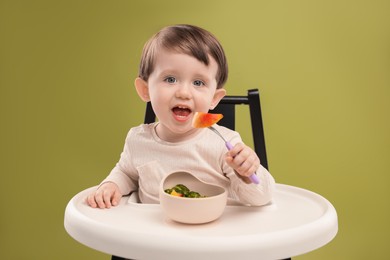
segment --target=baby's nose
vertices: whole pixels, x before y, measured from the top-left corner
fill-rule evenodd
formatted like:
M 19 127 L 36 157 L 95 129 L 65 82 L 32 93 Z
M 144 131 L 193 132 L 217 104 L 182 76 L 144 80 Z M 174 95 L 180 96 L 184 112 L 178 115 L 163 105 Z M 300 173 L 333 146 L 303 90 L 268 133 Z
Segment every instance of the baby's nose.
M 178 98 L 187 99 L 191 98 L 192 94 L 191 95 L 191 90 L 189 84 L 181 84 L 178 88 L 176 92 L 176 97 Z

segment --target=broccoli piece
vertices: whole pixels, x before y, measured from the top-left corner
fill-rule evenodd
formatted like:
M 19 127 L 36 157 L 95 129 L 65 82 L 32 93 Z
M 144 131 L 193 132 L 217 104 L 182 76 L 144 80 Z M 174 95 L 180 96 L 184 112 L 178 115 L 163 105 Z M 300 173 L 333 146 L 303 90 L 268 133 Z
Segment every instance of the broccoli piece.
M 192 198 L 201 198 L 202 197 L 199 193 L 194 191 L 191 191 L 189 192 L 187 197 Z
M 190 191 L 185 185 L 181 184 L 177 184 L 174 188 L 173 186 L 173 190 L 174 190 L 178 193 L 183 194 L 186 198 L 187 196 Z
M 183 195 L 179 197 L 197 198 L 204 198 L 207 196 L 203 196 L 199 194 L 200 193 L 194 191 L 190 191 L 185 185 L 181 184 L 178 184 L 173 187 L 173 188 L 164 190 L 165 192 L 171 195 L 179 196 L 180 195 L 178 194 Z

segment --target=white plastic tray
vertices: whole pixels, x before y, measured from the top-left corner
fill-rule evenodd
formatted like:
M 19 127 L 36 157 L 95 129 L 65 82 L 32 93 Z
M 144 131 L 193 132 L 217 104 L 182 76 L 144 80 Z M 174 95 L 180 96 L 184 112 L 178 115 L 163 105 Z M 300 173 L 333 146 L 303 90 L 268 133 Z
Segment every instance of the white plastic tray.
M 67 205 L 64 222 L 66 231 L 76 240 L 85 245 L 108 254 L 135 259 L 159 259 L 163 260 L 190 259 L 236 260 L 241 259 L 281 259 L 298 255 L 314 250 L 330 242 L 335 236 L 338 229 L 337 214 L 331 203 L 321 196 L 308 190 L 281 184 L 277 184 L 273 204 L 261 207 L 227 206 L 221 218 L 213 222 L 199 225 L 189 225 L 177 223 L 165 217 L 160 206 L 155 204 L 138 204 L 128 197 L 123 197 L 119 205 L 110 209 L 93 209 L 86 204 L 85 198 L 94 187 L 83 191 L 76 195 Z

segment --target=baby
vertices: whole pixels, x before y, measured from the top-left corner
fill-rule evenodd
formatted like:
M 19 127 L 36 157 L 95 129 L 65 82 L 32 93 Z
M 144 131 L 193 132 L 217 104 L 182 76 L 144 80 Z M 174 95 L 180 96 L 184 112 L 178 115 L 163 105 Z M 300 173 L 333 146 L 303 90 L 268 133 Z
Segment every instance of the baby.
M 146 43 L 143 50 L 138 76 L 135 80 L 136 91 L 143 101 L 150 102 L 158 119 L 157 123 L 145 124 L 131 128 L 127 136 L 123 151 L 118 162 L 111 172 L 95 191 L 88 196 L 87 201 L 91 207 L 108 208 L 117 205 L 121 197 L 137 190 L 141 203 L 159 203 L 159 183 L 167 174 L 178 171 L 190 172 L 203 181 L 223 186 L 228 192 L 229 199 L 245 204 L 258 206 L 266 204 L 272 199 L 275 181 L 268 171 L 260 165 L 260 161 L 255 152 L 243 143 L 240 135 L 236 132 L 215 124 L 216 129 L 234 146 L 230 151 L 226 150 L 224 142 L 208 129 L 194 128 L 192 122 L 195 112 L 206 112 L 213 109 L 226 94 L 224 87 L 228 74 L 228 67 L 224 51 L 218 40 L 209 32 L 193 25 L 176 25 L 163 28 Z M 254 173 L 258 174 L 259 184 L 252 184 L 248 177 Z

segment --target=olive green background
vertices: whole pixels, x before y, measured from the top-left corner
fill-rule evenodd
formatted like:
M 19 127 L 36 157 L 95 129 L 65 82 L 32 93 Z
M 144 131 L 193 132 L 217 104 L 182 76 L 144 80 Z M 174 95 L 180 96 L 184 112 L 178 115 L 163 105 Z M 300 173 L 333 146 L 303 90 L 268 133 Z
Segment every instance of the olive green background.
M 0 259 L 109 259 L 109 256 L 79 244 L 66 233 L 63 224 L 64 211 L 68 202 L 76 193 L 101 181 L 117 161 L 128 129 L 142 122 L 144 107 L 133 88 L 142 46 L 149 37 L 163 26 L 179 23 L 195 24 L 213 32 L 223 44 L 229 61 L 230 73 L 226 87 L 229 94 L 245 94 L 247 89 L 260 88 L 270 169 L 278 182 L 302 187 L 323 195 L 336 207 L 339 219 L 339 231 L 335 239 L 324 247 L 293 259 L 360 259 L 385 258 L 390 255 L 389 240 L 390 129 L 390 2 L 377 0 L 337 1 L 294 0 L 288 1 L 222 1 L 203 0 L 191 1 L 172 0 L 158 1 L 36 1 L 0 0 L 0 110 L 1 116 L 0 213 Z M 240 131 L 245 141 L 251 144 L 247 112 L 241 108 Z

